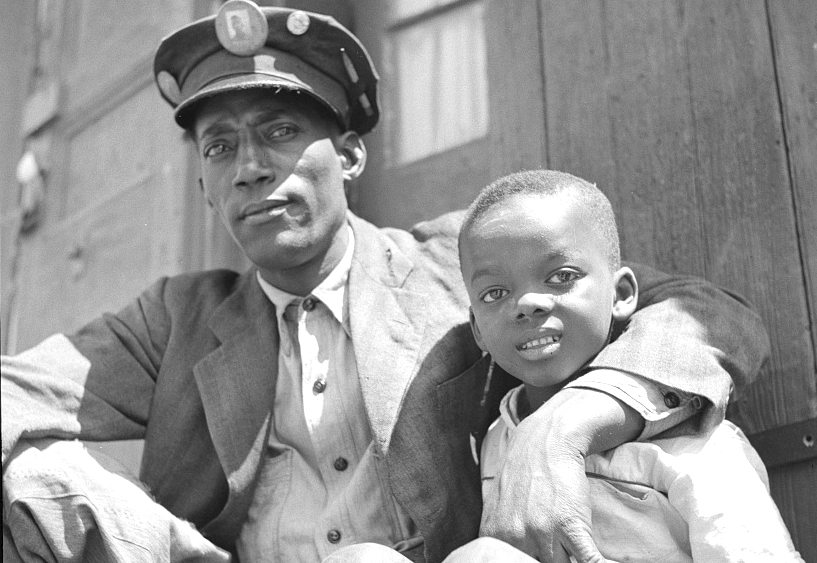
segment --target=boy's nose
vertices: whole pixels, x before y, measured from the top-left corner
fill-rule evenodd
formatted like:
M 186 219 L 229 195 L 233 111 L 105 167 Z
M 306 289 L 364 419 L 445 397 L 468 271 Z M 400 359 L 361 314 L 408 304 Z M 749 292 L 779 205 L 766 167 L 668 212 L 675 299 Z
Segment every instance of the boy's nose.
M 555 304 L 554 296 L 546 294 L 529 292 L 521 296 L 517 303 L 516 312 L 516 319 L 521 320 L 525 318 L 531 318 L 542 315 L 547 315 L 551 313 Z

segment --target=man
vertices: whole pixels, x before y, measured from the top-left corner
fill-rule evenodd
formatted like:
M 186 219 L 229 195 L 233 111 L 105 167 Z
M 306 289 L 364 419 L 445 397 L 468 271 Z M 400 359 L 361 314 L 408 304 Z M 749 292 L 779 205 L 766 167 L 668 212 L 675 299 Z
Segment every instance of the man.
M 319 561 L 341 547 L 366 541 L 391 546 L 415 561 L 437 561 L 478 534 L 481 509 L 478 469 L 472 456 L 472 440 L 496 414 L 496 401 L 512 383 L 506 375 L 472 367 L 481 357 L 468 326 L 467 297 L 460 278 L 456 245 L 460 214 L 448 215 L 407 232 L 375 227 L 348 212 L 343 183 L 363 173 L 367 153 L 361 137 L 378 123 L 377 75 L 365 49 L 354 36 L 330 18 L 301 11 L 258 7 L 243 0 L 232 0 L 215 16 L 184 27 L 161 42 L 155 61 L 156 84 L 199 150 L 203 193 L 255 267 L 243 274 L 215 271 L 161 279 L 120 312 L 97 319 L 72 336 L 58 335 L 3 363 L 4 556 L 66 560 L 226 560 L 229 551 L 244 561 Z M 584 562 L 599 556 L 590 540 L 582 456 L 606 446 L 667 431 L 693 431 L 721 420 L 732 381 L 742 386 L 755 375 L 769 346 L 756 316 L 737 300 L 698 280 L 673 278 L 642 267 L 644 305 L 624 332 L 594 360 L 591 370 L 520 427 L 513 481 L 504 482 L 487 526 L 491 533 L 547 560 L 567 561 L 567 549 Z M 89 460 L 77 445 L 43 438 L 107 440 L 145 438 L 140 479 L 157 502 Z M 548 476 L 525 465 L 525 458 L 541 459 L 548 452 Z M 229 22 L 242 21 L 241 35 Z

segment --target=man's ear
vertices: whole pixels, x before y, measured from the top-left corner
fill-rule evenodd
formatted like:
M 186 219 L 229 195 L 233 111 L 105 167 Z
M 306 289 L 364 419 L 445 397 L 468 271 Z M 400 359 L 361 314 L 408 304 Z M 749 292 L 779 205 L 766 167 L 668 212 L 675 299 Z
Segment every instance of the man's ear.
M 202 178 L 198 178 L 198 185 L 199 183 L 200 190 L 208 205 L 211 209 L 214 207 L 212 202 L 207 195 L 207 194 L 204 188 Z
M 469 321 L 473 336 L 476 342 L 479 347 L 483 352 L 487 352 L 487 348 L 486 348 L 479 329 L 475 316 L 471 307 L 469 307 Z
M 353 131 L 348 131 L 340 135 L 336 143 L 336 147 L 343 169 L 343 174 L 344 180 L 349 181 L 354 179 L 361 175 L 365 168 L 367 157 L 367 151 L 365 145 L 357 132 Z
M 631 269 L 627 267 L 621 267 L 614 275 L 614 298 L 612 314 L 614 320 L 619 321 L 626 321 L 636 310 L 638 298 L 638 288 L 635 276 Z

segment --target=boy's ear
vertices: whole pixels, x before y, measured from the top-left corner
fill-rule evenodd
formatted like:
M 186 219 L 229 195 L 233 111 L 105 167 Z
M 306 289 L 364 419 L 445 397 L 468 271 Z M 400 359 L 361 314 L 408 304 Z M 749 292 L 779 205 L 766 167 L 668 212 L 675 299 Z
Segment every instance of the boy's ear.
M 636 310 L 638 298 L 638 288 L 635 276 L 631 269 L 627 267 L 621 267 L 614 275 L 614 287 L 615 289 L 612 316 L 615 321 L 626 321 Z
M 343 167 L 343 178 L 347 181 L 353 180 L 361 175 L 365 168 L 367 157 L 367 151 L 365 145 L 357 132 L 353 131 L 348 131 L 340 135 L 336 143 L 336 148 Z
M 488 352 L 484 344 L 478 325 L 476 321 L 475 316 L 471 307 L 469 307 L 469 321 L 472 332 L 475 340 L 480 349 L 484 352 Z

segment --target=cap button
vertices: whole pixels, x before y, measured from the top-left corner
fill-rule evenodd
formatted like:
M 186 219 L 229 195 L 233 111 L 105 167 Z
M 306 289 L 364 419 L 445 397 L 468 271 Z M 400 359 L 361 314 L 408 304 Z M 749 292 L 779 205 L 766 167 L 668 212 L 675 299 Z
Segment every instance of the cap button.
M 298 10 L 290 14 L 287 19 L 287 28 L 292 34 L 297 36 L 302 35 L 307 32 L 310 24 L 310 17 L 303 11 Z

